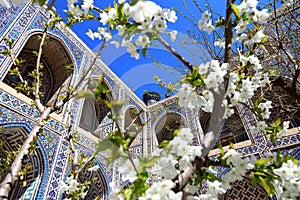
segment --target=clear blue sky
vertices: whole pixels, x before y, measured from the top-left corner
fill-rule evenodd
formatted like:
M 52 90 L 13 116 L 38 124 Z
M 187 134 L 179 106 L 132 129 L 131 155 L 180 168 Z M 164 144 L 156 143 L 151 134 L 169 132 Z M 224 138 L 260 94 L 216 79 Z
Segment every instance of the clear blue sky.
M 160 61 L 161 65 L 157 67 L 153 63 L 153 59 L 148 57 L 143 58 L 141 55 L 140 60 L 136 60 L 129 55 L 124 48 L 116 49 L 112 46 L 110 46 L 104 50 L 101 57 L 104 62 L 141 98 L 145 90 L 150 91 L 156 91 L 162 94 L 162 97 L 166 93 L 164 89 L 158 87 L 157 83 L 153 80 L 153 76 L 157 75 L 166 82 L 174 82 L 180 79 L 181 76 L 176 68 L 183 69 L 180 62 L 161 46 L 159 45 L 155 45 L 149 49 L 149 52 L 154 59 Z M 85 22 L 75 25 L 72 29 L 94 52 L 101 43 L 101 41 L 97 40 L 93 41 L 85 34 L 89 28 L 96 30 L 97 25 L 99 25 L 99 22 Z M 167 27 L 171 30 L 177 30 L 180 36 L 178 38 L 177 42 L 180 43 L 186 35 L 187 28 L 192 28 L 191 23 L 184 19 L 183 15 L 177 14 L 178 18 L 177 22 L 175 24 L 169 23 Z M 175 8 L 181 12 L 188 13 L 183 5 L 182 0 L 153 0 L 163 8 Z M 191 55 L 179 45 L 173 42 L 173 46 L 189 60 L 195 64 L 199 64 L 199 60 Z M 211 0 L 212 7 L 218 12 L 224 13 L 226 1 L 224 0 Z M 55 6 L 59 13 L 63 15 L 62 10 L 67 9 L 67 0 L 57 0 Z M 191 0 L 187 0 L 188 7 L 194 15 L 200 19 L 202 16 Z M 99 1 L 95 0 L 96 7 L 104 8 L 110 4 L 111 6 L 113 2 L 112 0 L 103 0 Z M 198 2 L 203 8 L 206 2 L 202 0 Z M 170 68 L 165 66 L 173 66 Z

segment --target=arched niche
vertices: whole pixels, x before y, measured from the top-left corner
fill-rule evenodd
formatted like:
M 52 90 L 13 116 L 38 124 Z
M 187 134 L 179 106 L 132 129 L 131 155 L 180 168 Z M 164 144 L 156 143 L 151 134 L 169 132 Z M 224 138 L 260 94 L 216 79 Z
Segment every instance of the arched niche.
M 234 113 L 230 117 L 225 120 L 220 136 L 217 142 L 217 144 L 224 146 L 230 145 L 230 143 L 234 143 L 233 144 L 248 140 L 249 140 L 249 137 L 245 129 L 242 121 L 240 117 L 236 108 L 234 108 Z M 205 133 L 208 131 L 211 114 L 200 110 L 199 115 L 200 122 L 203 132 Z
M 107 196 L 109 191 L 109 187 L 107 178 L 103 169 L 100 164 L 96 161 L 90 163 L 86 165 L 84 169 L 79 173 L 77 181 L 80 183 L 90 182 L 89 189 L 84 191 L 87 192 L 87 193 L 84 199 L 96 199 L 96 197 L 100 198 L 101 199 L 107 199 Z M 97 164 L 99 168 L 95 171 L 91 170 L 87 170 L 90 168 L 96 166 Z M 64 199 L 68 197 L 69 196 L 65 194 L 66 193 L 62 194 L 62 199 Z M 70 170 L 67 174 L 67 178 L 69 176 L 71 171 Z
M 95 199 L 96 197 L 100 197 L 100 199 L 106 199 L 106 197 L 108 193 L 108 186 L 107 181 L 105 178 L 105 176 L 101 166 L 97 165 L 99 166 L 99 169 L 96 171 L 92 171 L 86 170 L 98 164 L 96 163 L 92 163 L 85 167 L 85 168 L 79 175 L 79 182 L 83 183 L 88 180 L 92 182 L 85 197 L 85 199 Z M 92 181 L 95 180 L 95 182 Z
M 175 112 L 168 112 L 156 120 L 156 125 L 155 123 L 154 129 L 156 136 L 158 144 L 162 143 L 165 140 L 172 140 L 174 136 L 174 132 L 175 130 L 180 128 L 185 127 L 185 121 L 184 117 L 180 114 Z
M 62 41 L 54 36 L 47 34 L 46 44 L 43 48 L 41 59 L 41 63 L 43 66 L 41 70 L 42 75 L 41 78 L 40 92 L 42 92 L 41 100 L 43 104 L 46 104 L 52 97 L 55 93 L 63 84 L 66 89 L 70 81 L 66 81 L 70 75 L 70 72 L 66 68 L 66 67 L 74 64 L 69 52 Z M 28 39 L 21 51 L 17 56 L 19 60 L 25 60 L 20 67 L 19 65 L 19 70 L 23 79 L 27 81 L 31 87 L 35 82 L 34 78 L 30 75 L 36 68 L 37 57 L 33 55 L 33 51 L 38 52 L 40 41 L 41 33 L 33 33 Z M 4 77 L 3 82 L 16 89 L 20 80 L 19 76 L 13 75 L 8 72 L 6 76 Z M 23 93 L 31 98 L 34 97 L 32 93 L 27 94 Z M 15 68 L 17 66 L 12 66 L 11 69 Z
M 97 137 L 102 137 L 103 133 L 102 131 L 95 131 L 99 129 L 99 127 L 110 126 L 111 126 L 113 121 L 109 119 L 110 110 L 105 103 L 104 100 L 112 101 L 112 95 L 108 94 L 107 96 L 103 97 L 102 101 L 100 101 L 96 98 L 85 98 L 84 101 L 80 119 L 79 127 L 89 132 L 90 132 Z M 87 83 L 87 90 L 94 91 L 98 80 L 97 79 L 93 79 Z M 106 88 L 108 89 L 109 88 L 106 84 Z
M 36 199 L 39 188 L 44 172 L 44 162 L 41 150 L 38 144 L 34 152 L 30 153 L 30 155 L 25 157 L 23 160 L 22 166 L 29 166 L 28 170 L 22 180 L 19 179 L 15 182 L 9 195 L 9 200 L 22 199 Z M 24 128 L 20 127 L 13 127 L 9 128 L 5 128 L 0 131 L 0 143 L 2 143 L 1 147 L 0 156 L 1 160 L 7 158 L 9 152 L 18 152 L 21 146 L 26 138 L 27 132 Z M 7 170 L 3 171 L 1 169 L 1 174 L 0 181 L 2 182 L 8 171 Z M 23 181 L 26 181 L 26 184 L 23 184 Z
M 128 132 L 129 131 L 138 131 L 142 129 L 142 122 L 139 115 L 138 116 L 139 112 L 135 107 L 128 107 L 125 112 L 124 119 L 124 130 L 127 130 L 129 128 Z

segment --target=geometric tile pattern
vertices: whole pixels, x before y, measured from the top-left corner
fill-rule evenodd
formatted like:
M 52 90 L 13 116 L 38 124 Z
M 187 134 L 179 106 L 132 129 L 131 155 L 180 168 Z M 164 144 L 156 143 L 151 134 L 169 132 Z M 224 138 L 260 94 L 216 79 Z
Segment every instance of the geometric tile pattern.
M 18 15 L 23 8 L 23 6 L 10 6 L 12 7 L 8 9 L 3 7 L 0 4 L 0 16 L 5 16 L 1 18 L 0 25 L 0 36 L 2 36 L 3 32 L 7 30 L 7 28 L 11 22 L 15 19 L 16 19 L 16 15 Z
M 220 199 L 225 200 L 267 200 L 269 199 L 267 194 L 266 192 L 261 185 L 258 184 L 254 185 L 251 183 L 251 179 L 247 178 L 242 179 L 244 180 L 234 182 L 231 189 L 227 191 L 223 197 Z

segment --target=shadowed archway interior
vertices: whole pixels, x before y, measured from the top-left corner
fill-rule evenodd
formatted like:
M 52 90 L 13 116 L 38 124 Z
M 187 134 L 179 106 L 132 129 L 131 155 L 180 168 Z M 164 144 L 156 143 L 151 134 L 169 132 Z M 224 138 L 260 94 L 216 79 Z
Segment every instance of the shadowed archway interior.
M 174 131 L 185 126 L 185 121 L 183 117 L 179 114 L 174 112 L 170 112 L 166 114 L 160 119 L 159 120 L 155 127 L 155 131 L 158 143 L 159 144 L 163 142 L 165 140 L 172 140 L 174 136 Z
M 71 66 L 73 62 L 68 52 L 60 40 L 54 37 L 50 36 L 46 39 L 46 43 L 43 47 L 43 51 L 41 58 L 41 77 L 40 92 L 42 93 L 41 98 L 42 103 L 46 104 L 60 87 L 64 85 L 63 87 L 67 87 L 69 83 L 68 83 L 67 79 L 71 73 L 66 68 L 67 66 Z M 35 84 L 34 72 L 36 69 L 37 57 L 34 52 L 38 52 L 40 41 L 39 37 L 42 35 L 39 34 L 35 34 L 30 36 L 22 50 L 18 56 L 18 60 L 23 60 L 23 63 L 18 67 L 19 69 L 20 75 L 24 81 L 27 81 L 29 86 L 34 86 Z M 20 77 L 12 74 L 8 73 L 5 77 L 3 81 L 5 83 L 26 95 L 32 98 L 33 96 L 32 92 L 26 92 L 20 90 L 20 86 L 21 81 Z M 17 67 L 13 65 L 11 69 L 15 69 Z
M 22 199 L 29 199 L 27 198 L 33 199 L 36 197 L 42 177 L 44 173 L 44 163 L 41 151 L 37 145 L 35 150 L 24 158 L 23 163 L 23 171 L 26 167 L 26 171 L 25 175 L 21 175 L 19 179 L 15 182 L 9 195 L 9 200 Z M 14 158 L 15 154 L 19 151 L 21 146 L 26 138 L 27 132 L 24 128 L 18 127 L 14 127 L 10 128 L 4 128 L 0 133 L 0 141 L 1 145 L 0 157 L 1 165 L 10 157 Z M 2 181 L 8 172 L 8 168 L 1 166 L 0 181 Z M 13 154 L 8 153 L 13 151 Z

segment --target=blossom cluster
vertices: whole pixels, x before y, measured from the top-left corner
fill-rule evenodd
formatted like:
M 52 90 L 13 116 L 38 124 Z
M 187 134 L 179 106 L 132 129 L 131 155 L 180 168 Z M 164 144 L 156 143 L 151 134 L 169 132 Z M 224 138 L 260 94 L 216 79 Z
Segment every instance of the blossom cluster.
M 265 36 L 263 32 L 263 30 L 259 30 L 254 33 L 252 37 L 249 36 L 247 29 L 249 26 L 249 24 L 256 23 L 266 23 L 268 18 L 270 14 L 269 14 L 267 9 L 259 10 L 256 7 L 259 1 L 255 0 L 244 0 L 241 4 L 237 6 L 238 13 L 240 17 L 236 26 L 235 27 L 236 34 L 238 34 L 237 40 L 245 44 L 247 44 L 260 43 Z
M 199 195 L 199 197 L 194 199 L 197 199 L 202 200 L 207 199 L 214 200 L 218 200 L 218 196 L 225 193 L 226 191 L 227 190 L 231 188 L 231 184 L 238 180 L 242 180 L 246 173 L 248 171 L 254 168 L 254 164 L 253 164 L 247 159 L 242 159 L 242 155 L 235 150 L 233 149 L 229 149 L 223 157 L 226 161 L 227 165 L 231 166 L 231 170 L 223 176 L 221 180 L 215 180 L 213 181 L 207 180 L 208 189 L 206 193 L 204 194 Z
M 182 192 L 175 193 L 172 189 L 175 185 L 175 184 L 173 181 L 169 180 L 161 180 L 163 181 L 153 183 L 149 189 L 147 189 L 145 196 L 141 197 L 139 197 L 139 200 L 147 200 L 151 199 L 160 200 L 169 200 L 182 199 Z
M 118 34 L 124 38 L 120 46 L 126 47 L 128 52 L 130 53 L 132 57 L 139 58 L 139 54 L 137 50 L 139 48 L 145 49 L 150 45 L 152 40 L 151 35 L 154 33 L 164 32 L 167 28 L 167 22 L 176 23 L 177 17 L 175 11 L 173 10 L 162 8 L 155 3 L 151 1 L 138 1 L 137 3 L 131 6 L 127 3 L 124 4 L 124 11 L 126 15 L 130 17 L 133 21 L 133 23 L 138 23 L 137 29 L 137 33 L 133 34 L 125 30 L 127 29 L 126 25 L 117 25 Z M 177 31 L 168 32 L 172 41 L 176 40 Z
M 170 179 L 174 178 L 179 172 L 189 166 L 191 166 L 191 162 L 195 159 L 196 156 L 201 156 L 201 147 L 195 147 L 190 145 L 194 136 L 193 135 L 190 128 L 182 128 L 175 137 L 171 140 L 166 148 L 166 150 L 162 149 L 157 149 L 155 155 L 160 157 L 150 172 L 158 176 Z M 179 165 L 179 169 L 174 168 L 177 165 Z M 179 156 L 180 158 L 178 162 Z
M 209 90 L 212 89 L 218 91 L 219 86 L 224 82 L 224 77 L 227 73 L 228 65 L 227 63 L 220 64 L 220 62 L 216 60 L 211 61 L 204 64 L 200 64 L 198 67 L 198 72 L 200 76 L 204 79 L 201 95 L 198 95 L 195 90 L 197 90 L 189 84 L 185 83 L 182 84 L 178 91 L 179 105 L 189 108 L 197 108 L 200 106 L 204 111 L 208 112 L 212 112 L 212 108 L 214 101 L 213 93 Z
M 105 10 L 100 13 L 100 23 L 103 25 L 96 31 L 89 30 L 86 34 L 93 40 L 96 38 L 101 39 L 102 35 L 107 41 L 111 39 L 111 34 L 108 29 L 116 29 L 119 35 L 123 37 L 121 44 L 121 46 L 126 47 L 128 52 L 130 53 L 133 58 L 139 59 L 140 55 L 139 56 L 138 48 L 146 49 L 151 43 L 152 35 L 157 33 L 164 32 L 167 28 L 167 22 L 175 23 L 177 19 L 175 11 L 170 9 L 163 8 L 151 1 L 138 1 L 132 5 L 123 1 L 118 1 L 119 5 L 115 4 L 115 7 L 110 8 Z M 176 39 L 177 31 L 166 32 L 170 37 L 173 42 Z M 120 41 L 112 41 L 112 43 L 116 45 L 117 49 L 120 45 Z M 109 28 L 106 27 L 107 23 Z M 121 12 L 122 14 L 118 13 Z
M 133 159 L 133 165 L 129 159 L 126 159 L 124 163 L 118 168 L 119 173 L 123 174 L 122 175 L 121 177 L 124 182 L 128 180 L 128 181 L 132 183 L 133 182 L 138 178 L 137 175 L 138 175 L 136 169 L 137 168 L 138 168 L 139 163 L 137 159 Z
M 280 177 L 280 179 L 276 179 L 274 180 L 274 184 L 276 188 L 277 194 L 282 198 L 280 199 L 289 200 L 296 199 L 297 195 L 299 198 L 300 192 L 300 167 L 297 163 L 292 160 L 287 160 L 287 161 L 283 163 L 281 167 L 277 169 L 272 170 L 276 175 Z
M 231 72 L 230 75 L 227 93 L 231 100 L 231 107 L 236 105 L 239 103 L 245 103 L 253 97 L 254 93 L 258 88 L 262 88 L 269 84 L 269 73 L 263 72 L 262 67 L 259 60 L 256 55 L 245 56 L 240 54 L 239 60 L 243 68 L 247 68 L 247 73 L 241 74 L 238 72 Z M 269 115 L 269 110 L 265 108 L 265 116 Z M 233 113 L 229 111 L 228 114 Z
M 94 5 L 94 1 L 92 0 L 83 0 L 81 4 L 77 1 L 79 0 L 68 0 L 68 12 L 71 13 L 72 13 L 73 17 L 79 19 L 89 12 L 93 7 Z
M 212 20 L 210 19 L 211 15 L 212 14 L 207 11 L 206 11 L 202 13 L 202 17 L 198 22 L 198 26 L 199 30 L 202 30 L 208 32 L 209 35 L 214 29 L 215 29 L 213 25 L 212 24 Z
M 178 95 L 177 93 L 178 98 L 178 102 L 179 106 L 190 108 L 198 108 L 200 100 L 200 99 L 199 95 L 195 92 L 195 87 L 194 87 L 187 83 L 183 83 L 178 90 Z
M 68 195 L 74 195 L 72 194 L 77 193 L 77 196 L 81 198 L 83 198 L 87 195 L 88 189 L 84 184 L 78 182 L 73 176 L 68 176 L 70 177 L 67 177 L 65 182 L 63 181 L 61 181 L 60 185 L 60 189 L 62 193 L 64 193 Z M 68 200 L 68 198 L 65 198 L 65 200 Z

